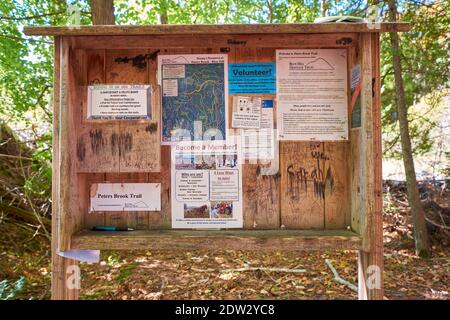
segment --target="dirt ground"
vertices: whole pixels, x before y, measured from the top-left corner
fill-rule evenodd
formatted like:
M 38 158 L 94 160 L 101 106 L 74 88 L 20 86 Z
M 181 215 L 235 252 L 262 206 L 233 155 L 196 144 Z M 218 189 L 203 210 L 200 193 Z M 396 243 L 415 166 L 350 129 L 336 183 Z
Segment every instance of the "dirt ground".
M 357 284 L 357 253 L 350 251 L 324 252 L 255 252 L 233 251 L 156 251 L 102 251 L 100 264 L 81 263 L 81 299 L 295 299 L 356 299 L 358 294 L 347 286 L 335 282 L 332 272 L 325 263 L 325 258 L 329 260 L 342 278 L 353 284 Z M 415 257 L 412 235 L 412 227 L 403 187 L 386 184 L 385 188 L 384 211 L 385 272 L 384 281 L 386 299 L 449 299 L 450 263 L 448 234 L 440 232 L 439 227 L 433 225 L 430 230 L 433 241 L 433 256 L 426 260 Z M 0 223 L 0 298 L 23 299 L 50 299 L 50 258 L 49 245 L 45 240 L 35 237 L 18 224 Z M 449 189 L 439 192 L 438 197 L 434 191 L 429 196 L 442 207 L 449 207 Z M 267 268 L 253 271 L 239 271 L 235 269 L 249 268 Z M 287 272 L 279 269 L 290 269 L 298 272 Z M 422 194 L 428 191 L 424 188 Z

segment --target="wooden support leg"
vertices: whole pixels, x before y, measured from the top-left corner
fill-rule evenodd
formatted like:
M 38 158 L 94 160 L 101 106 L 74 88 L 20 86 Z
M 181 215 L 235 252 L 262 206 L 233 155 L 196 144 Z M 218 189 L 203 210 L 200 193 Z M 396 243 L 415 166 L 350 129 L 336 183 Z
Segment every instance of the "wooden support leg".
M 362 251 L 359 251 L 358 258 L 358 300 L 383 300 L 383 271 L 382 260 L 380 264 L 379 253 L 370 253 Z M 381 257 L 382 259 L 382 252 Z
M 60 100 L 60 71 L 61 39 L 57 36 L 54 40 L 54 54 L 55 58 L 54 75 L 54 96 L 53 129 L 53 145 L 52 198 L 52 241 L 51 245 L 52 249 L 52 278 L 51 297 L 55 300 L 77 300 L 79 295 L 80 279 L 78 261 L 73 260 L 61 257 L 57 255 L 58 245 L 58 241 L 60 234 L 60 228 L 59 224 L 61 211 L 60 208 L 60 185 L 59 168 L 60 152 L 59 148 Z
M 382 209 L 382 178 L 381 119 L 379 67 L 379 33 L 366 33 L 361 36 L 362 48 L 362 88 L 361 93 L 363 145 L 363 170 L 362 183 L 365 194 L 363 205 L 364 220 L 362 230 L 364 251 L 359 251 L 358 265 L 359 299 L 383 299 L 383 232 Z
M 52 257 L 52 285 L 51 289 L 52 293 L 52 300 L 77 300 L 79 297 L 80 279 L 79 266 L 78 261 L 61 257 L 56 254 L 56 252 L 53 252 Z

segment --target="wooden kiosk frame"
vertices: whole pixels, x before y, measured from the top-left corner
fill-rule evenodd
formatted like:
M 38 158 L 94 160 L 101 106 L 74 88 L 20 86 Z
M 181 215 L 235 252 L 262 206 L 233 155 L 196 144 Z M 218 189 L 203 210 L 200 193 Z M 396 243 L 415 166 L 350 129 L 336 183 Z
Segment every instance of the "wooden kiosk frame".
M 381 32 L 400 32 L 410 30 L 407 23 L 334 23 L 328 24 L 200 25 L 106 26 L 56 27 L 25 27 L 26 35 L 54 36 L 54 104 L 52 254 L 52 299 L 78 299 L 78 290 L 67 285 L 68 267 L 77 265 L 76 261 L 58 256 L 56 252 L 80 249 L 218 249 L 216 244 L 220 242 L 220 249 L 253 250 L 358 250 L 359 298 L 383 299 L 382 273 L 383 267 L 381 146 L 379 37 Z M 264 175 L 259 164 L 243 164 L 244 226 L 243 230 L 171 230 L 170 191 L 170 146 L 160 146 L 160 97 L 156 89 L 152 100 L 152 119 L 127 121 L 107 120 L 88 120 L 86 116 L 87 85 L 107 83 L 150 84 L 156 88 L 156 56 L 160 54 L 183 53 L 227 53 L 229 62 L 262 62 L 275 61 L 275 49 L 346 48 L 349 83 L 352 68 L 359 64 L 361 72 L 360 125 L 349 129 L 349 140 L 336 142 L 315 142 L 314 147 L 327 156 L 328 165 L 334 173 L 333 193 L 327 188 L 318 206 L 311 205 L 309 196 L 299 187 L 295 171 L 299 161 L 308 166 L 317 162 L 311 158 L 311 142 L 279 142 L 279 172 L 273 175 Z M 98 182 L 161 182 L 161 212 L 115 212 L 88 214 L 90 184 Z M 88 230 L 95 224 L 135 227 L 136 231 L 96 233 Z M 379 285 L 371 285 L 374 276 Z M 349 107 L 349 124 L 353 114 Z M 275 100 L 276 95 L 266 97 Z

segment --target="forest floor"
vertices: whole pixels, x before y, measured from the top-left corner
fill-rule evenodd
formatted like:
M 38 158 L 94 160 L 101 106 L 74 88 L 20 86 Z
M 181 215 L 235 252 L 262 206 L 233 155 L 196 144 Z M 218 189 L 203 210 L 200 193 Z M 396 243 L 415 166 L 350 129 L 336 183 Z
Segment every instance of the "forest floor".
M 325 258 L 329 260 L 342 278 L 357 285 L 357 253 L 352 251 L 322 252 L 257 252 L 235 251 L 155 251 L 102 251 L 100 264 L 81 263 L 81 299 L 291 299 L 357 299 L 357 293 L 346 286 L 335 282 L 331 271 L 325 263 Z M 414 255 L 411 220 L 403 187 L 385 184 L 384 205 L 384 251 L 385 265 L 384 282 L 386 299 L 448 299 L 450 286 L 450 250 L 448 233 L 443 234 L 435 228 L 431 230 L 433 242 L 433 256 L 429 259 L 420 259 Z M 0 223 L 0 299 L 10 294 L 10 298 L 29 299 L 50 299 L 50 249 L 47 241 L 31 235 L 18 224 Z M 303 269 L 303 273 L 271 272 L 263 270 L 237 272 L 230 269 L 248 267 Z M 450 205 L 450 191 L 447 189 L 433 196 L 433 200 L 444 208 Z M 428 191 L 422 189 L 422 195 Z

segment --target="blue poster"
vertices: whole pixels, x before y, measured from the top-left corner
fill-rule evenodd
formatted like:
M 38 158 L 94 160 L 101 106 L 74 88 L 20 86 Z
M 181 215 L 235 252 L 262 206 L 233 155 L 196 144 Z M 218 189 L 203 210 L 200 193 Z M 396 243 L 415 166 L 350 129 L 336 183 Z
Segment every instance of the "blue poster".
M 275 67 L 275 63 L 269 62 L 264 62 L 262 63 L 241 63 L 229 64 L 229 70 L 228 74 L 229 82 L 229 94 L 276 94 Z

